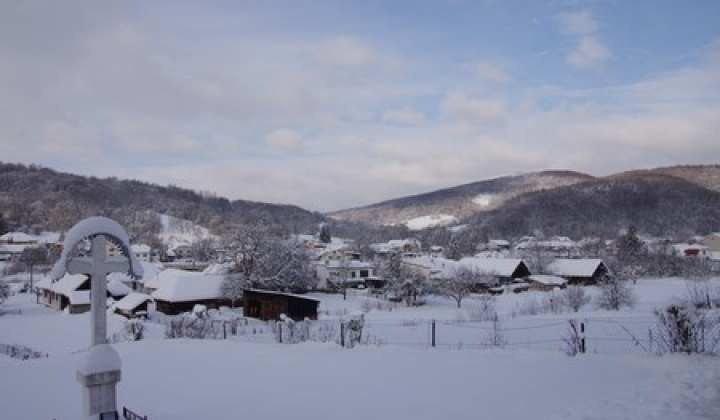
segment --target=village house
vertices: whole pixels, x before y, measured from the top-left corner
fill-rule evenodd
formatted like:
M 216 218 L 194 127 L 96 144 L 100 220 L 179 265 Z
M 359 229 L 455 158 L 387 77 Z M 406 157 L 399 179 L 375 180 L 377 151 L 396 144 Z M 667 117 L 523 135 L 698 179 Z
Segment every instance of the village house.
M 572 285 L 589 285 L 598 283 L 606 276 L 610 274 L 609 269 L 601 259 L 556 259 L 547 266 L 545 270 L 547 274 L 563 277 Z
M 196 304 L 204 305 L 208 308 L 218 309 L 221 305 L 229 304 L 228 300 L 222 298 L 221 285 L 224 279 L 224 275 L 199 273 L 175 269 L 167 269 L 157 274 L 156 289 L 150 294 L 156 303 L 156 310 L 167 315 L 172 315 L 191 311 Z
M 706 246 L 709 252 L 720 252 L 720 232 L 714 232 L 702 238 L 700 244 Z
M 675 244 L 671 245 L 671 255 L 681 258 L 690 259 L 702 260 L 706 260 L 710 258 L 710 252 L 709 248 L 705 245 L 699 244 Z
M 44 305 L 57 310 L 65 310 L 72 314 L 84 313 L 90 311 L 90 280 L 89 276 L 82 274 L 67 274 L 53 283 L 50 277 L 43 278 L 36 286 L 40 295 L 41 301 Z
M 383 257 L 392 252 L 399 252 L 407 256 L 420 255 L 422 246 L 421 242 L 415 238 L 408 238 L 401 240 L 391 240 L 386 243 L 380 243 L 371 245 L 371 247 L 379 256 Z
M 373 263 L 361 261 L 353 259 L 341 260 L 333 260 L 335 259 L 315 264 L 316 274 L 318 280 L 317 289 L 322 290 L 326 290 L 340 288 L 365 286 L 365 279 L 375 276 L 375 267 Z
M 480 286 L 483 288 L 511 284 L 530 275 L 531 273 L 526 263 L 522 259 L 510 258 L 493 258 L 467 257 L 462 259 L 458 262 L 460 267 L 468 268 L 486 277 L 486 280 Z
M 565 289 L 569 280 L 559 276 L 539 274 L 534 274 L 526 277 L 525 281 L 529 284 L 529 290 L 548 292 L 557 289 Z
M 150 307 L 154 302 L 151 296 L 143 293 L 132 292 L 111 306 L 111 311 L 127 318 L 133 318 L 141 316 L 146 316 L 149 311 Z

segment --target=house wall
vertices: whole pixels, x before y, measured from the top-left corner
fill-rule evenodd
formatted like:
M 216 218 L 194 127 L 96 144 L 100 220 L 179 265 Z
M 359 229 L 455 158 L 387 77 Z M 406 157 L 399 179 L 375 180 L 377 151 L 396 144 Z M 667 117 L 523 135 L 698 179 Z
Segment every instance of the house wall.
M 720 236 L 715 234 L 714 234 L 706 236 L 701 243 L 706 246 L 711 251 L 720 251 Z

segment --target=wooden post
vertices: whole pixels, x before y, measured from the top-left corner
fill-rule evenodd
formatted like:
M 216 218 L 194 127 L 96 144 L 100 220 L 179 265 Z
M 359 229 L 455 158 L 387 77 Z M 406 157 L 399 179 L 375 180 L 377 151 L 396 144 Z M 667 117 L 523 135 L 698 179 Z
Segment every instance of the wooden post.
M 580 328 L 580 353 L 585 354 L 586 352 L 586 344 L 585 327 L 585 323 L 581 321 Z
M 431 347 L 435 348 L 436 346 L 436 322 L 434 318 L 431 323 Z
M 341 321 L 340 326 L 340 341 L 341 347 L 345 348 L 345 323 Z
M 279 343 L 282 343 L 282 322 L 277 322 L 278 330 L 278 339 Z

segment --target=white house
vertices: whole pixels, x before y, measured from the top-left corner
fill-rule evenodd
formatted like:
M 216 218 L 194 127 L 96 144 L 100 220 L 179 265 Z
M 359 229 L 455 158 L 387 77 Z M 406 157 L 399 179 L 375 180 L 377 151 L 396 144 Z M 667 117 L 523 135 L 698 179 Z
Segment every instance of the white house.
M 334 287 L 341 287 L 346 286 L 353 287 L 361 285 L 365 285 L 364 283 L 367 278 L 375 276 L 375 267 L 373 263 L 356 260 L 333 260 L 322 261 L 315 265 L 316 269 L 316 274 L 318 279 L 317 288 L 321 290 L 326 290 Z

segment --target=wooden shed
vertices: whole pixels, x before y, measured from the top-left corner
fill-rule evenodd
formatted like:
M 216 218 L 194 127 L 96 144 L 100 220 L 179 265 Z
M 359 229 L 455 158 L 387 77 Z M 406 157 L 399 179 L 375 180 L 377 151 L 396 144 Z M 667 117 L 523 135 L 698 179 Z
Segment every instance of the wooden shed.
M 243 294 L 243 315 L 246 317 L 258 318 L 265 321 L 270 320 L 279 320 L 282 314 L 294 320 L 299 321 L 306 318 L 315 320 L 317 319 L 319 300 L 287 293 L 260 290 L 256 289 L 246 289 Z

